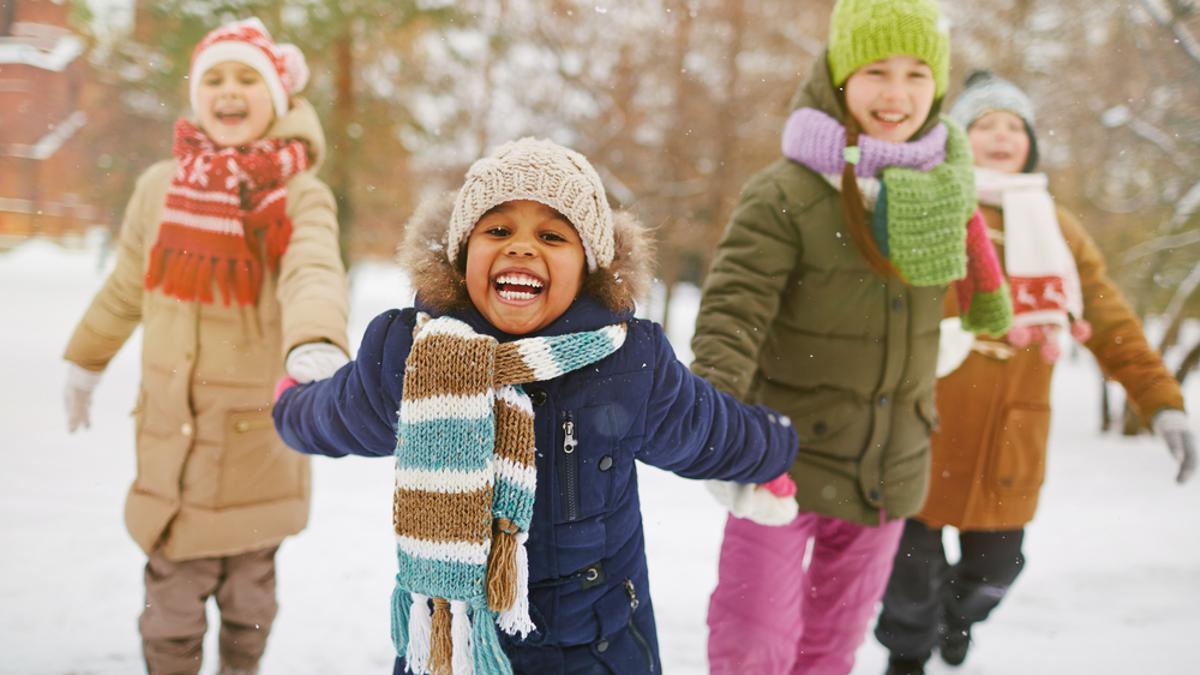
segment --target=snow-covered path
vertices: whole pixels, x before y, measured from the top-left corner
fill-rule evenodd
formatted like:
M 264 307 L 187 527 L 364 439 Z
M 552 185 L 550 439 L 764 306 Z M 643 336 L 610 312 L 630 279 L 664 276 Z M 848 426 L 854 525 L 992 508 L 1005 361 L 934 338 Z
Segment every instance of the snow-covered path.
M 140 608 L 142 555 L 125 533 L 122 518 L 124 492 L 133 475 L 131 410 L 137 381 L 136 338 L 115 358 L 97 392 L 91 431 L 72 436 L 65 433 L 60 391 L 65 368 L 59 357 L 71 328 L 102 279 L 94 249 L 69 252 L 36 240 L 0 257 L 0 504 L 0 675 L 135 674 L 141 666 L 136 621 Z M 1099 436 L 1097 376 L 1086 355 L 1061 367 L 1053 390 L 1056 412 L 1048 477 L 1040 513 L 1027 536 L 1028 566 L 1003 607 L 979 629 L 968 665 L 952 670 L 935 664 L 930 672 L 970 675 L 1061 673 L 1200 673 L 1200 563 L 1200 479 L 1182 489 L 1172 484 L 1173 464 L 1156 439 Z M 263 675 L 287 673 L 386 673 L 391 663 L 387 606 L 394 563 L 390 533 L 391 464 L 386 460 L 316 460 L 313 510 L 309 529 L 284 544 L 279 559 L 280 612 L 262 669 Z M 705 673 L 705 609 L 713 585 L 723 515 L 699 485 L 646 467 L 641 476 L 652 581 L 666 672 Z M 403 277 L 389 265 L 365 264 L 355 268 L 353 339 L 376 312 L 408 300 Z M 682 293 L 673 310 L 676 344 L 684 355 L 695 294 Z M 883 673 L 884 654 L 869 636 L 860 651 L 855 674 Z M 1200 409 L 1200 389 L 1194 381 L 1188 392 L 1192 410 Z

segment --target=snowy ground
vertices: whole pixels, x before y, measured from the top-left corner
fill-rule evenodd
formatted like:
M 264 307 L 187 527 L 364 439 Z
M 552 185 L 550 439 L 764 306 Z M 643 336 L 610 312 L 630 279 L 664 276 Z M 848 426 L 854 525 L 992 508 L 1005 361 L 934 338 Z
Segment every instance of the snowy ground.
M 59 394 L 65 370 L 59 356 L 72 327 L 102 279 L 94 246 L 70 252 L 37 240 L 0 256 L 0 420 L 0 674 L 119 674 L 139 672 L 140 660 L 136 621 L 142 598 L 141 555 L 122 525 L 123 497 L 133 471 L 131 410 L 138 376 L 135 339 L 113 362 L 98 391 L 90 432 L 67 435 Z M 1063 365 L 1055 382 L 1053 447 L 1040 515 L 1027 534 L 1027 570 L 993 620 L 978 628 L 970 663 L 955 671 L 935 664 L 930 672 L 970 675 L 1065 673 L 1200 673 L 1200 610 L 1200 479 L 1182 489 L 1172 484 L 1173 465 L 1156 440 L 1098 435 L 1098 398 L 1095 369 L 1085 357 Z M 263 664 L 262 673 L 390 673 L 388 616 L 393 558 L 390 519 L 391 472 L 388 460 L 315 460 L 315 491 L 310 527 L 283 546 L 279 563 L 281 611 Z M 706 599 L 713 586 L 723 515 L 698 484 L 644 468 L 642 482 L 652 582 L 667 673 L 704 673 Z M 377 311 L 408 301 L 405 283 L 393 267 L 376 263 L 355 268 L 353 337 Z M 681 293 L 673 309 L 674 339 L 683 356 L 696 301 L 694 291 Z M 868 636 L 854 673 L 882 673 L 885 656 Z M 1200 385 L 1188 389 L 1190 408 L 1200 410 Z

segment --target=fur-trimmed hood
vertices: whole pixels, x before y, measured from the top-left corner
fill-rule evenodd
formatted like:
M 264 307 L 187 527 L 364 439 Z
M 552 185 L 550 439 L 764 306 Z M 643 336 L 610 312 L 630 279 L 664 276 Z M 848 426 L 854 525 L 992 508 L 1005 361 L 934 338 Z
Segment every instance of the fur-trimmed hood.
M 425 306 L 438 313 L 468 309 L 471 305 L 466 289 L 465 274 L 461 267 L 450 262 L 445 249 L 446 235 L 455 197 L 453 191 L 424 199 L 406 225 L 404 239 L 397 253 L 397 261 L 410 276 L 418 297 Z M 653 258 L 653 244 L 648 232 L 633 215 L 625 211 L 615 211 L 613 215 L 615 254 L 611 265 L 587 274 L 581 293 L 588 295 L 614 312 L 632 312 L 636 300 L 643 297 L 648 290 L 652 276 Z

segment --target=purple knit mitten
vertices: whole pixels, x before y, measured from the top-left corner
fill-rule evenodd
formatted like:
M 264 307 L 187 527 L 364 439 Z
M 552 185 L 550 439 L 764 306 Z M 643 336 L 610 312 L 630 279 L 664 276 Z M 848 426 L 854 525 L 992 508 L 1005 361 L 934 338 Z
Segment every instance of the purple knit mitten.
M 844 164 L 845 131 L 843 125 L 824 113 L 810 108 L 802 108 L 793 112 L 786 123 L 781 146 L 784 155 L 820 173 L 837 174 L 843 170 Z M 895 143 L 861 135 L 859 139 L 859 159 L 855 167 L 855 174 L 860 177 L 877 177 L 885 167 L 903 167 L 926 171 L 944 162 L 947 130 L 943 124 L 939 124 L 916 142 Z

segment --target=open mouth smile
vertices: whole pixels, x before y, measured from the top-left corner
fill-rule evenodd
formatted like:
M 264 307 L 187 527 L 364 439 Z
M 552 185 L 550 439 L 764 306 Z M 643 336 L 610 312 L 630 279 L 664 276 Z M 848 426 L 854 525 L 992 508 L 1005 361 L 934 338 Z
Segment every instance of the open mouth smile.
M 501 300 L 509 304 L 529 304 L 544 292 L 547 283 L 535 275 L 525 272 L 510 271 L 498 274 L 492 280 L 492 286 Z

